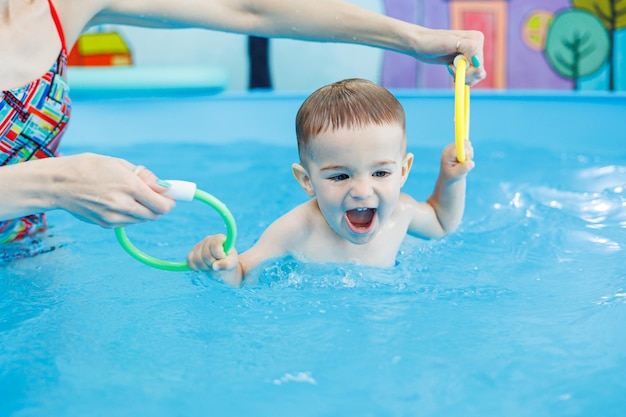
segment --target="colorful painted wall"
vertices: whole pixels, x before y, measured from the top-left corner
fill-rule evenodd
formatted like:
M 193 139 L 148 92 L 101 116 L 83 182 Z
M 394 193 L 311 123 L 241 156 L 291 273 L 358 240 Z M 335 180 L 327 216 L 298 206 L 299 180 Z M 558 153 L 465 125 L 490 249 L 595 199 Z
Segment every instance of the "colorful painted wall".
M 493 0 L 489 1 L 465 0 L 385 0 L 385 7 L 388 15 L 429 27 L 481 30 L 485 35 L 485 65 L 490 77 L 477 88 L 518 89 L 577 89 L 626 90 L 626 69 L 624 59 L 626 55 L 626 0 Z M 435 88 L 449 86 L 449 80 L 433 67 L 413 62 L 393 52 L 385 52 L 381 82 L 387 86 Z
M 433 28 L 475 29 L 485 33 L 485 65 L 489 77 L 476 87 L 486 89 L 534 89 L 626 91 L 626 0 L 353 0 L 358 5 L 404 20 Z M 423 64 L 401 54 L 353 45 L 322 44 L 280 39 L 250 39 L 242 35 L 222 34 L 206 31 L 165 31 L 120 27 L 110 27 L 102 32 L 116 31 L 122 35 L 132 52 L 134 65 L 179 63 L 187 61 L 191 65 L 210 65 L 224 67 L 233 75 L 231 89 L 265 88 L 284 89 L 310 89 L 341 78 L 356 76 L 371 79 L 389 88 L 450 88 L 452 79 L 443 67 Z M 150 55 L 151 45 L 159 45 L 154 49 Z M 172 52 L 165 54 L 170 45 Z

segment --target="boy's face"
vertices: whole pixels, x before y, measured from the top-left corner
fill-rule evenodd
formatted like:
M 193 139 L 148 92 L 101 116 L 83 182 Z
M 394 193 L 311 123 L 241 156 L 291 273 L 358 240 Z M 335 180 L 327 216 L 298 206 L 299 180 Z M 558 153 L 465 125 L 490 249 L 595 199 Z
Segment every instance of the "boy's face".
M 294 164 L 293 170 L 296 177 L 309 196 L 316 197 L 320 209 L 330 227 L 340 236 L 355 244 L 366 244 L 375 237 L 396 208 L 401 188 L 407 179 L 413 159 L 413 154 L 406 154 L 405 133 L 400 125 L 372 125 L 362 128 L 343 129 L 324 132 L 311 140 L 302 164 Z

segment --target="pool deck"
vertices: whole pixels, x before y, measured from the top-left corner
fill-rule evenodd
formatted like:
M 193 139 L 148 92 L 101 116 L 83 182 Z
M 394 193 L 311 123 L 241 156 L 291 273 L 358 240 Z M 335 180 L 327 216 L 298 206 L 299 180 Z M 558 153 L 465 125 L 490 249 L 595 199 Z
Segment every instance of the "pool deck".
M 171 92 L 157 96 L 111 97 L 80 97 L 74 100 L 72 119 L 63 145 L 116 145 L 178 141 L 182 143 L 232 143 L 249 140 L 286 146 L 295 145 L 294 121 L 297 110 L 309 92 L 259 92 L 245 93 L 226 92 L 210 95 Z M 618 128 L 626 122 L 626 93 L 535 91 L 496 91 L 472 90 L 470 136 L 472 142 L 491 141 L 524 141 L 525 145 L 571 150 L 584 149 L 590 146 L 613 146 L 626 143 L 626 138 Z M 407 130 L 411 143 L 427 146 L 440 147 L 454 140 L 454 115 L 453 90 L 393 90 L 407 112 Z

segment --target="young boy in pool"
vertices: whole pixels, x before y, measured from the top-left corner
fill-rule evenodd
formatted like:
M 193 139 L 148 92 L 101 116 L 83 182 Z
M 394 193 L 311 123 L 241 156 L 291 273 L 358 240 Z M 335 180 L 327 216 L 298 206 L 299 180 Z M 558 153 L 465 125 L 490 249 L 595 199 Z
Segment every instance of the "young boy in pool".
M 307 98 L 297 113 L 296 130 L 300 162 L 292 165 L 293 175 L 311 199 L 274 221 L 251 248 L 239 255 L 234 248 L 227 254 L 223 252 L 224 235 L 210 235 L 197 244 L 186 258 L 191 269 L 209 271 L 215 276 L 233 285 L 239 285 L 250 271 L 265 260 L 290 254 L 300 260 L 319 262 L 349 262 L 390 268 L 395 262 L 397 252 L 406 234 L 423 238 L 441 237 L 455 230 L 460 223 L 464 210 L 467 173 L 474 167 L 472 146 L 466 142 L 467 160 L 463 163 L 457 162 L 454 143 L 443 150 L 439 175 L 433 192 L 426 202 L 419 202 L 401 191 L 410 171 L 415 156 L 407 151 L 404 110 L 398 100 L 383 87 L 362 79 L 348 79 L 322 87 Z

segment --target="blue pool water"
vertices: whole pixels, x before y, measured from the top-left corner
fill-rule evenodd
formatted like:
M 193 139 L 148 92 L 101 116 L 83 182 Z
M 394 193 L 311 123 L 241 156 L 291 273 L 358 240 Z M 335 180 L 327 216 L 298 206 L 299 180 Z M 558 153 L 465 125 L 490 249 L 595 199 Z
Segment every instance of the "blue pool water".
M 486 141 L 475 145 L 477 166 L 469 178 L 466 216 L 457 233 L 435 242 L 407 238 L 394 268 L 382 269 L 345 265 L 308 265 L 285 259 L 268 262 L 240 289 L 234 289 L 198 273 L 175 273 L 156 270 L 134 261 L 119 247 L 112 231 L 79 222 L 61 212 L 50 213 L 51 231 L 39 241 L 4 247 L 0 270 L 0 415 L 5 416 L 473 416 L 622 416 L 626 407 L 626 149 L 591 149 L 586 152 L 557 151 Z M 296 148 L 249 142 L 228 145 L 157 145 L 148 150 L 143 145 L 65 148 L 66 154 L 89 150 L 115 155 L 150 167 L 163 178 L 192 180 L 227 204 L 238 221 L 240 251 L 250 246 L 269 222 L 306 198 L 289 172 Z M 157 222 L 126 228 L 136 245 L 157 256 L 179 261 L 203 234 L 224 230 L 219 217 L 202 203 L 180 203 L 174 211 Z M 411 146 L 417 158 L 405 191 L 422 200 L 428 196 L 438 171 L 439 148 Z M 42 252 L 37 256 L 8 261 L 31 251 Z

